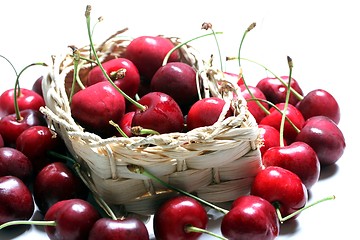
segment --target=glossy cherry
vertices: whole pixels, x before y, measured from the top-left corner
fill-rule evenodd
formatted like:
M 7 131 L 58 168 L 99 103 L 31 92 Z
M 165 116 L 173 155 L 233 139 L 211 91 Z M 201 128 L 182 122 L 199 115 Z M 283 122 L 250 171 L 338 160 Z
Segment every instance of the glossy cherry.
M 32 195 L 29 189 L 22 180 L 14 176 L 2 176 L 0 179 L 0 224 L 2 224 L 10 221 L 21 220 L 29 220 L 33 214 L 35 207 Z
M 122 94 L 115 89 L 108 81 L 101 81 L 86 88 L 74 94 L 70 105 L 73 118 L 87 131 L 93 132 L 103 136 L 112 136 L 115 132 L 115 128 L 109 124 L 110 120 L 117 122 L 121 119 L 125 112 L 126 107 L 125 104 L 125 99 Z
M 198 90 L 196 80 L 196 73 L 195 69 L 191 66 L 185 63 L 181 62 L 170 62 L 160 67 L 158 70 L 157 70 L 152 78 L 150 87 L 151 91 L 156 91 L 165 93 L 171 96 L 179 105 L 185 115 L 193 103 L 194 103 L 199 99 L 198 94 Z
M 167 94 L 160 92 L 151 92 L 140 98 L 141 99 L 137 102 L 146 107 L 145 111 L 141 109 L 136 109 L 132 121 L 132 127 L 139 126 L 143 128 L 150 129 L 156 131 L 161 134 L 166 133 L 175 132 L 179 132 L 183 131 L 184 125 L 184 118 L 181 110 L 179 106 L 173 98 Z
M 162 65 L 164 59 L 168 52 L 174 48 L 174 45 L 169 39 L 162 36 L 140 36 L 133 39 L 128 45 L 126 49 L 124 57 L 128 59 L 134 63 L 138 70 L 142 78 L 146 81 L 150 82 L 152 78 L 155 73 Z M 176 50 L 169 56 L 168 62 L 172 62 L 179 61 L 180 57 L 178 50 Z
M 180 195 L 172 198 L 168 200 L 160 206 L 157 210 L 154 215 L 153 222 L 154 234 L 157 239 L 172 239 L 185 240 L 198 239 L 201 234 L 202 233 L 189 231 L 185 230 L 190 226 L 196 227 L 202 229 L 206 229 L 208 222 L 208 218 L 207 213 L 205 209 L 199 202 L 192 198 L 187 196 Z
M 309 145 L 304 142 L 299 142 L 294 142 L 287 146 L 279 146 L 270 148 L 266 151 L 262 157 L 262 161 L 265 167 L 272 166 L 278 166 L 284 168 L 293 172 L 298 175 L 308 190 L 319 180 L 320 172 L 320 163 L 316 153 Z
M 274 77 L 267 77 L 262 79 L 257 83 L 256 87 L 260 89 L 264 94 L 266 97 L 266 99 L 274 104 L 285 102 L 287 89 L 287 85 L 285 84 L 285 85 L 278 79 Z M 291 80 L 291 88 L 293 88 L 298 94 L 302 96 L 303 92 L 297 81 L 293 78 Z M 290 93 L 289 102 L 289 104 L 295 105 L 299 102 L 299 98 L 295 95 L 292 93 Z M 289 81 L 289 76 L 281 76 L 280 78 L 286 83 Z
M 256 175 L 252 184 L 250 194 L 261 197 L 265 199 L 271 203 L 280 210 L 282 216 L 286 216 L 304 207 L 307 202 L 308 198 L 308 193 L 306 188 L 299 177 L 294 173 L 289 170 L 276 166 L 268 166 L 262 170 Z M 299 214 L 298 214 L 290 219 L 295 219 Z
M 260 101 L 259 103 L 263 105 L 264 109 L 261 108 L 256 101 L 252 100 L 249 100 L 254 97 L 261 100 L 267 100 L 266 97 L 259 88 L 252 86 L 248 86 L 248 88 L 247 89 L 245 84 L 241 84 L 243 85 L 239 85 L 241 91 L 241 95 L 247 100 L 247 106 L 250 112 L 254 117 L 257 123 L 261 123 L 260 122 L 267 114 L 266 110 L 270 109 L 269 108 L 269 104 L 268 103 L 264 101 Z M 250 90 L 252 94 L 249 93 Z M 266 109 L 265 111 L 263 110 Z
M 22 88 L 20 88 L 20 92 L 16 91 L 18 95 L 16 99 L 17 99 L 17 103 L 19 108 L 19 110 L 31 109 L 35 110 L 39 110 L 40 107 L 45 106 L 45 103 L 43 97 L 34 91 L 30 89 Z M 15 113 L 14 98 L 14 89 L 10 89 L 5 91 L 0 95 L 0 117 L 2 117 Z
M 280 223 L 274 206 L 266 200 L 260 197 L 252 195 L 245 195 L 238 198 L 234 201 L 230 210 L 223 218 L 221 225 L 221 231 L 224 237 L 230 240 L 255 240 L 259 239 L 266 240 L 274 240 L 279 234 Z
M 260 133 L 260 137 L 262 140 L 262 144 L 260 148 L 261 155 L 263 156 L 268 149 L 272 147 L 278 146 L 282 145 L 280 143 L 280 134 L 279 130 L 269 125 L 259 124 L 258 126 L 261 131 Z M 283 139 L 283 145 L 286 146 L 287 144 L 285 139 Z
M 42 86 L 43 76 L 41 76 L 37 78 L 33 84 L 31 90 L 35 92 L 41 96 L 44 97 L 43 95 L 43 91 Z
M 345 138 L 341 130 L 334 121 L 329 118 L 325 116 L 315 116 L 306 120 L 303 127 L 300 132 L 296 138 L 296 141 L 301 141 L 306 143 L 312 147 L 315 151 L 322 166 L 326 166 L 334 164 L 340 159 L 344 152 L 346 145 Z
M 117 240 L 121 239 L 142 240 L 149 240 L 149 233 L 143 221 L 135 217 L 125 217 L 127 218 L 119 219 L 101 218 L 95 222 L 89 234 L 88 240 Z
M 306 120 L 311 117 L 316 116 L 324 116 L 328 117 L 333 120 L 337 125 L 340 120 L 340 108 L 338 103 L 334 96 L 327 91 L 323 89 L 314 89 L 305 95 L 303 99 L 297 103 L 296 107 L 302 114 Z
M 102 66 L 107 74 L 116 85 L 130 97 L 134 98 L 138 90 L 140 82 L 140 75 L 138 70 L 136 66 L 129 60 L 125 58 L 115 58 L 102 63 Z M 89 71 L 87 79 L 87 86 L 90 86 L 96 83 L 103 81 L 108 81 L 104 74 L 99 66 L 95 66 L 94 68 Z
M 35 174 L 38 172 L 50 162 L 48 155 L 48 151 L 54 151 L 61 147 L 62 142 L 57 134 L 47 126 L 32 126 L 21 133 L 18 137 L 16 141 L 16 148 L 28 157 L 32 164 L 34 169 Z
M 287 107 L 286 114 L 285 112 L 287 118 L 294 124 L 296 128 L 295 128 L 286 120 L 284 123 L 284 132 L 283 134 L 284 138 L 288 144 L 292 143 L 295 139 L 298 133 L 302 128 L 305 122 L 305 120 L 300 111 L 294 106 L 288 103 Z M 278 111 L 275 107 L 271 107 L 269 111 L 270 111 L 270 114 L 263 118 L 259 124 L 264 125 L 268 125 L 272 126 L 278 130 L 279 132 L 280 130 L 281 121 L 282 117 L 282 113 Z M 275 105 L 281 112 L 284 109 L 285 103 L 279 103 Z
M 65 163 L 61 162 L 55 162 L 49 164 L 42 169 L 37 175 L 35 179 L 33 189 L 34 199 L 40 211 L 44 213 L 54 204 L 62 200 L 75 198 L 82 199 L 87 199 L 88 194 L 88 190 L 82 181 Z
M 132 120 L 135 113 L 135 111 L 128 111 L 130 112 L 126 112 L 122 118 L 120 119 L 119 124 L 118 124 L 121 129 L 128 137 L 132 137 L 133 135 L 131 128 L 132 130 Z M 118 136 L 122 136 L 121 135 L 120 133 L 116 135 L 118 135 Z
M 2 135 L 5 145 L 14 147 L 16 144 L 17 137 L 25 130 L 33 126 L 37 126 L 39 125 L 43 126 L 47 126 L 47 123 L 42 113 L 37 110 L 28 109 L 20 111 L 20 119 L 16 113 L 8 115 L 0 119 L 0 134 Z
M 199 127 L 209 126 L 215 123 L 219 118 L 222 112 L 225 105 L 225 101 L 218 97 L 207 97 L 209 98 L 204 98 L 194 103 L 190 109 L 187 116 L 187 130 L 192 130 Z M 230 108 L 224 117 L 230 117 L 232 112 Z
M 89 234 L 93 226 L 97 220 L 101 218 L 101 216 L 97 209 L 91 204 L 85 200 L 79 199 L 69 199 L 60 201 L 51 206 L 44 216 L 44 221 L 54 221 L 56 226 L 45 226 L 45 231 L 50 239 L 51 240 L 81 240 L 88 239 Z
M 32 179 L 33 175 L 33 167 L 31 162 L 27 156 L 25 154 L 18 150 L 14 148 L 8 147 L 1 147 L 0 150 L 0 176 L 7 176 L 9 175 L 17 177 L 23 181 L 23 182 L 27 183 Z

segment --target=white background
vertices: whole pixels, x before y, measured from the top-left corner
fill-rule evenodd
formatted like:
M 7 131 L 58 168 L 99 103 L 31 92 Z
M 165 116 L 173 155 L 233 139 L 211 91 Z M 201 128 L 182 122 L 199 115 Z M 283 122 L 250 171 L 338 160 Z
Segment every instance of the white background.
M 93 6 L 92 17 L 93 23 L 101 15 L 105 20 L 97 26 L 94 38 L 96 42 L 103 40 L 112 33 L 125 27 L 130 27 L 130 34 L 136 35 L 157 34 L 180 36 L 185 40 L 206 33 L 201 28 L 202 22 L 211 22 L 215 31 L 221 31 L 225 34 L 218 36 L 223 56 L 236 55 L 243 31 L 253 22 L 257 23 L 256 28 L 247 35 L 242 50 L 242 56 L 260 62 L 279 75 L 288 75 L 286 56 L 290 56 L 294 63 L 293 76 L 299 83 L 305 93 L 316 88 L 322 88 L 333 94 L 340 104 L 342 114 L 339 126 L 345 135 L 347 146 L 344 154 L 337 164 L 323 171 L 319 182 L 312 188 L 310 202 L 332 194 L 336 195 L 336 200 L 323 203 L 302 213 L 295 222 L 282 225 L 279 239 L 339 239 L 345 236 L 358 236 L 358 221 L 354 221 L 360 213 L 358 204 L 359 182 L 359 158 L 357 149 L 359 130 L 356 119 L 359 81 L 359 25 L 360 19 L 355 2 L 350 0 L 335 1 L 189 1 L 72 1 L 64 0 L 60 1 L 8 1 L 0 3 L 0 55 L 6 56 L 19 71 L 30 63 L 47 61 L 50 56 L 66 49 L 68 45 L 82 46 L 88 43 L 84 13 L 87 3 Z M 0 231 L 0 239 L 48 239 L 41 228 L 32 227 L 24 230 L 20 233 Z M 15 76 L 13 70 L 5 60 L 0 59 L 0 91 L 13 87 Z M 253 85 L 268 74 L 256 65 L 243 63 L 245 76 L 248 83 Z M 212 53 L 217 54 L 214 38 L 207 38 L 192 43 L 207 57 Z M 31 87 L 34 80 L 39 76 L 43 68 L 38 66 L 27 70 L 20 80 L 23 87 Z M 214 221 L 210 223 L 215 232 L 220 230 Z M 201 239 L 211 239 L 205 236 Z

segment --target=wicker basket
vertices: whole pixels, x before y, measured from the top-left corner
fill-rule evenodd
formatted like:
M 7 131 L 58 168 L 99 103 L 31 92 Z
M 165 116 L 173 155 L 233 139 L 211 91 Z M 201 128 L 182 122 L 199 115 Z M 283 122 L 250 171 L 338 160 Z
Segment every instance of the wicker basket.
M 246 107 L 246 102 L 238 92 L 237 84 L 226 81 L 221 72 L 210 68 L 199 59 L 198 54 L 191 46 L 185 45 L 180 49 L 182 61 L 188 63 L 199 71 L 199 80 L 204 96 L 222 96 L 227 102 L 224 108 L 224 114 L 231 106 L 235 111 L 235 115 L 225 119 L 222 115 L 217 122 L 211 126 L 198 128 L 188 132 L 163 134 L 144 137 L 116 137 L 104 139 L 93 133 L 87 132 L 72 119 L 68 98 L 68 88 L 73 76 L 73 57 L 70 52 L 52 56 L 49 70 L 43 82 L 43 88 L 46 107 L 41 109 L 49 121 L 64 140 L 69 150 L 80 164 L 87 182 L 108 204 L 125 208 L 126 211 L 144 215 L 153 214 L 157 207 L 166 199 L 176 193 L 169 190 L 157 182 L 130 171 L 127 166 L 132 163 L 143 167 L 153 174 L 172 185 L 192 193 L 212 203 L 220 203 L 234 200 L 238 196 L 248 194 L 254 177 L 262 168 L 259 148 L 259 130 L 255 120 Z M 118 32 L 96 47 L 100 60 L 104 61 L 121 56 L 131 40 L 121 37 L 123 30 Z M 93 66 L 87 62 L 81 63 L 80 78 L 85 81 L 88 72 Z M 89 45 L 79 49 L 81 55 L 89 57 Z M 181 42 L 179 38 L 170 38 L 175 45 Z

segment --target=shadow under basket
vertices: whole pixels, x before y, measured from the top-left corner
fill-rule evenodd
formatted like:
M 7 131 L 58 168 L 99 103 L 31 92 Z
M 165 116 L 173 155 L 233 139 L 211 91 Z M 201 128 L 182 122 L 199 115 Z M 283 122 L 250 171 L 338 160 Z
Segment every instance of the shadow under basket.
M 185 44 L 180 49 L 181 61 L 189 64 L 197 70 L 199 87 L 202 93 L 202 97 L 215 96 L 222 97 L 226 102 L 223 113 L 231 107 L 235 115 L 226 118 L 222 114 L 217 122 L 211 126 L 197 128 L 187 132 L 179 132 L 141 137 L 113 137 L 104 139 L 94 133 L 88 132 L 72 119 L 68 96 L 74 73 L 73 53 L 70 49 L 62 54 L 52 56 L 47 73 L 43 80 L 43 90 L 46 106 L 40 109 L 56 132 L 65 142 L 68 149 L 80 166 L 83 179 L 92 190 L 110 205 L 118 206 L 128 212 L 144 215 L 152 215 L 162 202 L 172 196 L 179 194 L 168 189 L 158 182 L 150 179 L 143 175 L 129 170 L 130 164 L 140 166 L 171 185 L 193 194 L 212 203 L 221 203 L 231 201 L 242 195 L 249 194 L 252 182 L 255 176 L 262 168 L 260 150 L 259 129 L 255 120 L 247 108 L 246 101 L 241 95 L 236 83 L 232 82 L 225 78 L 222 72 L 206 66 L 195 49 Z M 118 57 L 122 57 L 130 40 L 121 36 L 124 31 L 119 31 L 100 44 L 95 46 L 98 55 L 101 62 Z M 87 74 L 94 65 L 84 60 L 79 62 L 79 76 L 82 81 L 86 81 Z M 78 49 L 81 57 L 89 58 L 89 45 Z M 176 45 L 181 43 L 180 39 L 175 37 L 168 37 Z

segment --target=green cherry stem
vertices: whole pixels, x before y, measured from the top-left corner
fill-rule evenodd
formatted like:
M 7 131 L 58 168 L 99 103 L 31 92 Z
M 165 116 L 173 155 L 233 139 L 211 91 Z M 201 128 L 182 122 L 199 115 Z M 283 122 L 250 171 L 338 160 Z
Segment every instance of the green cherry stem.
M 122 138 L 123 137 L 129 138 L 128 137 L 125 133 L 120 127 L 119 125 L 112 120 L 111 121 L 110 119 L 109 124 L 115 127 L 117 131 L 121 134 Z
M 189 232 L 193 232 L 206 234 L 214 237 L 219 239 L 226 240 L 228 239 L 224 237 L 216 234 L 212 232 L 205 229 L 200 228 L 193 226 L 189 225 L 185 227 L 185 231 L 189 233 Z
M 13 220 L 15 221 L 10 221 L 2 224 L 1 226 L 0 224 L 0 230 L 7 227 L 11 226 L 20 225 L 30 225 L 47 226 L 56 226 L 56 222 L 54 221 L 36 221 L 18 220 Z
M 87 5 L 85 14 L 87 27 L 88 36 L 90 41 L 90 46 L 91 50 L 93 53 L 96 60 L 96 62 L 100 68 L 102 72 L 112 86 L 126 98 L 129 102 L 133 104 L 138 108 L 142 110 L 146 110 L 146 106 L 144 106 L 139 103 L 130 97 L 124 92 L 114 83 L 106 72 L 101 63 L 97 54 L 92 38 L 92 33 L 90 27 L 91 23 L 90 14 L 91 10 L 91 6 L 89 5 Z
M 284 223 L 284 222 L 298 214 L 303 211 L 320 203 L 330 200 L 335 200 L 335 195 L 331 195 L 331 196 L 326 197 L 317 201 L 307 205 L 300 209 L 290 214 L 285 217 L 282 217 L 281 215 L 280 208 L 280 204 L 278 203 L 273 204 L 275 205 L 276 210 L 280 223 Z
M 164 58 L 162 64 L 163 66 L 167 64 L 168 60 L 173 52 L 185 45 L 192 41 L 208 36 L 219 34 L 221 34 L 224 32 L 213 32 L 215 33 L 210 33 L 198 36 L 190 39 L 181 43 L 180 43 L 171 49 Z
M 246 36 L 248 32 L 249 32 L 254 28 L 256 27 L 256 23 L 254 21 L 253 23 L 249 25 L 249 26 L 244 32 L 241 40 L 239 45 L 238 54 L 238 65 L 241 66 L 240 59 L 241 61 L 240 55 L 243 43 Z
M 209 29 L 210 29 L 214 37 L 216 44 L 218 52 L 220 63 L 220 69 L 223 73 L 223 69 L 222 56 L 219 43 L 217 38 L 217 34 L 215 32 L 212 27 L 212 24 L 210 23 L 203 23 L 202 25 L 202 29 L 208 30 Z
M 191 197 L 205 205 L 206 205 L 224 214 L 227 214 L 229 211 L 225 209 L 219 207 L 200 198 L 192 194 L 182 190 L 169 184 L 165 182 L 148 171 L 144 168 L 144 167 L 133 164 L 129 165 L 127 167 L 131 172 L 141 174 L 153 180 L 155 180 L 160 183 L 164 186 L 171 190 L 175 191 L 187 196 Z
M 289 68 L 289 79 L 287 87 L 287 89 L 284 106 L 282 113 L 282 116 L 280 124 L 280 147 L 284 147 L 284 141 L 283 136 L 285 120 L 286 113 L 290 96 L 290 87 L 292 75 L 293 63 L 292 59 L 288 56 L 287 55 L 287 59 Z
M 46 65 L 48 64 L 40 62 L 42 63 L 33 63 L 28 65 L 19 72 L 19 74 L 17 74 L 17 77 L 15 82 L 14 93 L 14 107 L 17 121 L 20 121 L 22 118 L 20 114 L 20 111 L 17 99 L 20 94 L 20 88 L 19 79 L 20 77 L 26 69 L 30 68 L 30 67 L 38 65 L 43 66 L 48 66 Z

